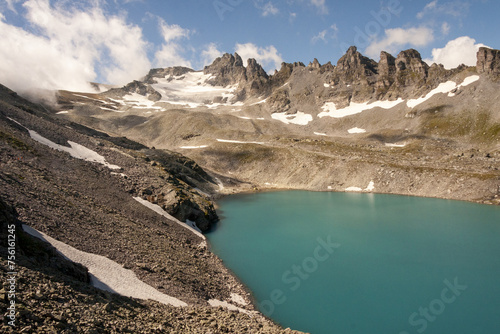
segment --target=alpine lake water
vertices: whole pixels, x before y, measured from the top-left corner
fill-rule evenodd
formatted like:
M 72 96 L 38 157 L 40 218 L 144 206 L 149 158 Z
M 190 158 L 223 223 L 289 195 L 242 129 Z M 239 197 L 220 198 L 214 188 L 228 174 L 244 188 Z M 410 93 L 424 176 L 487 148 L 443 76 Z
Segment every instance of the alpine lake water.
M 230 196 L 218 201 L 221 220 L 216 229 L 207 235 L 212 249 L 252 292 L 256 303 L 262 312 L 281 325 L 313 334 L 373 334 L 413 334 L 500 333 L 500 208 L 465 202 L 391 195 L 294 191 L 284 191 Z

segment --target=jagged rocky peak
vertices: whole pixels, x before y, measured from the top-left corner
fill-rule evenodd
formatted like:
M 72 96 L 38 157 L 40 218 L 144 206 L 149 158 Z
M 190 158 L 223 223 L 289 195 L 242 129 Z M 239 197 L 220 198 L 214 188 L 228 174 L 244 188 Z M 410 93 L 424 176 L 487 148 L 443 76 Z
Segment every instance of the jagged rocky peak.
M 238 83 L 245 79 L 246 70 L 243 64 L 242 58 L 236 53 L 234 55 L 227 53 L 220 57 L 216 58 L 212 64 L 207 66 L 203 69 L 204 74 L 210 74 L 214 76 L 209 82 L 210 84 L 218 86 L 226 86 Z
M 269 79 L 268 75 L 262 67 L 255 59 L 251 58 L 247 60 L 249 61 L 248 62 L 246 70 L 246 77 L 248 81 L 258 78 L 262 78 Z
M 393 76 L 396 72 L 396 58 L 392 56 L 392 55 L 384 51 L 382 51 L 380 55 L 380 61 L 378 65 L 378 71 L 380 76 L 385 77 Z
M 317 59 L 318 58 L 314 58 L 313 62 L 311 63 L 309 63 L 308 67 L 315 69 L 320 69 L 321 67 L 321 65 Z
M 282 61 L 280 70 L 275 72 L 270 78 L 273 87 L 281 87 L 290 77 L 295 68 L 294 64 L 283 62 Z
M 429 68 L 429 65 L 423 61 L 420 54 L 417 50 L 413 49 L 408 49 L 410 50 L 401 51 L 396 59 L 396 70 L 398 73 L 407 70 L 426 76 Z
M 366 75 L 376 74 L 378 65 L 375 61 L 369 58 L 364 56 L 359 52 L 357 47 L 351 46 L 345 55 L 342 56 L 337 63 L 336 71 L 343 72 L 351 72 L 349 71 L 361 72 Z
M 478 73 L 482 74 L 483 73 L 491 75 L 496 77 L 500 77 L 500 50 L 491 49 L 486 47 L 481 47 L 477 54 L 477 63 L 476 68 Z

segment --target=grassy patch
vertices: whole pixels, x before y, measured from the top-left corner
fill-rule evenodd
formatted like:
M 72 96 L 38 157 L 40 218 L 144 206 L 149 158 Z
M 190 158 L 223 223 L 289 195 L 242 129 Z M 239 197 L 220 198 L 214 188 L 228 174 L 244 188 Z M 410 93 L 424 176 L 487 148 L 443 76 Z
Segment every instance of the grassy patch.
M 496 141 L 500 135 L 500 123 L 491 123 L 491 116 L 489 112 L 484 110 L 476 112 L 469 112 L 465 111 L 459 114 L 453 115 L 435 114 L 437 115 L 429 115 L 423 124 L 422 129 L 423 133 L 432 135 L 436 135 L 448 137 L 468 137 L 474 141 L 481 142 L 489 142 Z
M 8 133 L 7 133 L 0 131 L 0 140 L 2 140 L 8 144 L 12 147 L 23 151 L 32 151 L 33 149 L 28 145 L 24 143 L 24 142 Z

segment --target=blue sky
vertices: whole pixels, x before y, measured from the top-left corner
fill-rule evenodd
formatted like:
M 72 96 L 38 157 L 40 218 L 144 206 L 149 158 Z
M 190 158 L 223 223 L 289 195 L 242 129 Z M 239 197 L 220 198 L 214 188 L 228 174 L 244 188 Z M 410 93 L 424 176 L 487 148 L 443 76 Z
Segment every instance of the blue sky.
M 378 61 L 380 52 L 384 50 L 396 55 L 403 49 L 416 48 L 429 63 L 436 61 L 450 68 L 463 63 L 474 66 L 477 47 L 484 45 L 500 49 L 498 14 L 500 10 L 500 2 L 496 0 L 378 0 L 345 1 L 311 0 L 191 0 L 175 1 L 121 0 L 1 0 L 0 5 L 0 73 L 0 82 L 12 87 L 61 88 L 84 90 L 88 81 L 124 84 L 145 75 L 150 68 L 182 65 L 200 69 L 225 52 L 233 53 L 237 51 L 245 59 L 255 57 L 270 74 L 282 62 L 302 61 L 306 64 L 316 58 L 322 63 L 329 61 L 335 64 L 350 45 L 356 45 L 362 53 Z

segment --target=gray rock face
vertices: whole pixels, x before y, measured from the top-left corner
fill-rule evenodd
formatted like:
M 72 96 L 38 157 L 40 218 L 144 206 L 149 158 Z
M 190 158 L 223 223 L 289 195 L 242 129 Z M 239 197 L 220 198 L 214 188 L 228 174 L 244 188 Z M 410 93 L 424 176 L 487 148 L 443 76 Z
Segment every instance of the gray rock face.
M 374 61 L 364 56 L 359 52 L 358 52 L 356 47 L 352 45 L 344 56 L 340 58 L 335 69 L 336 75 L 343 81 L 349 84 L 358 81 L 365 81 L 369 78 L 375 76 L 378 72 L 378 64 Z
M 481 47 L 477 54 L 477 63 L 476 67 L 478 73 L 485 73 L 496 77 L 500 76 L 500 50 L 496 50 L 483 47 Z
M 382 51 L 380 57 L 380 61 L 378 65 L 378 71 L 380 76 L 383 77 L 392 77 L 396 72 L 396 59 L 390 54 L 384 51 Z
M 140 81 L 134 81 L 121 88 L 116 89 L 112 89 L 104 93 L 105 96 L 117 97 L 121 97 L 125 95 L 136 93 L 148 97 L 149 100 L 154 101 L 158 101 L 162 98 L 161 94 L 154 89 L 150 85 Z
M 423 81 L 427 78 L 429 67 L 422 59 L 420 53 L 414 49 L 410 49 L 401 52 L 396 59 L 396 74 L 398 82 L 401 85 L 407 86 L 418 83 Z
M 194 70 L 190 68 L 178 66 L 174 67 L 164 68 L 151 69 L 147 76 L 144 78 L 143 82 L 150 84 L 154 84 L 157 83 L 156 78 L 164 78 L 172 76 L 173 77 L 178 77 L 190 72 L 194 72 Z
M 245 76 L 246 70 L 244 66 L 241 58 L 236 52 L 234 56 L 230 54 L 226 53 L 221 57 L 217 58 L 212 64 L 204 68 L 204 74 L 211 74 L 216 77 L 209 81 L 210 84 L 220 86 L 226 86 L 235 84 L 245 80 Z

